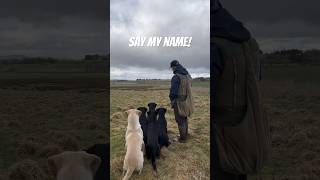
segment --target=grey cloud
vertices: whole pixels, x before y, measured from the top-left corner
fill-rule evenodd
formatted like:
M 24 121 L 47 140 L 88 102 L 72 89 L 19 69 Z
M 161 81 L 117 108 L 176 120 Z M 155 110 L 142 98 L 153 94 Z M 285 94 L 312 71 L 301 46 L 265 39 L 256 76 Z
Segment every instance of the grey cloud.
M 280 0 L 282 1 L 274 0 L 243 0 L 239 1 L 229 0 L 220 0 L 223 5 L 233 14 L 237 17 L 241 19 L 247 21 L 260 22 L 267 22 L 271 23 L 296 20 L 302 21 L 308 24 L 312 24 L 320 26 L 320 22 L 317 18 L 320 17 L 320 13 L 319 9 L 320 5 L 320 1 L 316 0 L 300 1 L 302 0 Z
M 209 1 L 192 1 L 188 0 L 178 1 L 172 1 L 168 0 L 162 1 L 154 1 L 140 0 L 133 3 L 129 0 L 125 1 L 117 1 L 113 0 L 111 3 L 111 64 L 112 67 L 118 67 L 133 66 L 137 68 L 142 67 L 146 67 L 154 69 L 158 71 L 169 68 L 170 60 L 177 59 L 184 65 L 189 68 L 202 68 L 209 73 Z M 128 47 L 128 41 L 131 36 L 144 36 L 148 37 L 153 36 L 193 36 L 191 48 L 171 47 Z
M 230 11 L 235 17 L 244 23 L 246 27 L 248 27 L 253 35 L 260 42 L 261 50 L 266 51 L 280 49 L 299 48 L 297 49 L 319 48 L 320 28 L 320 20 L 319 22 L 320 13 L 319 9 L 320 5 L 320 1 L 316 0 L 303 1 L 293 0 L 284 0 L 280 1 L 274 0 L 243 0 L 239 1 L 227 0 L 220 0 L 224 7 Z
M 271 38 L 286 38 L 307 37 L 320 37 L 320 26 L 316 26 L 311 24 L 306 24 L 305 22 L 301 21 L 285 21 L 283 22 L 275 23 L 271 23 L 267 24 L 262 22 L 251 22 L 244 24 L 250 29 L 251 29 L 253 35 L 255 36 L 267 38 L 267 37 Z
M 47 56 L 67 58 L 80 58 L 89 53 L 108 54 L 109 40 L 109 1 L 71 0 L 57 0 L 53 1 L 33 0 L 28 1 L 14 0 L 6 0 L 1 2 L 0 11 L 0 56 L 16 54 L 30 56 Z
M 53 22 L 61 20 L 61 18 L 68 16 L 75 17 L 79 17 L 93 19 L 98 19 L 104 22 L 108 15 L 108 5 L 109 1 L 105 0 L 94 1 L 86 0 L 52 0 L 48 1 L 40 0 L 30 0 L 26 1 L 20 0 L 5 0 L 1 2 L 0 11 L 0 17 L 11 18 L 15 18 L 21 21 L 34 24 L 43 23 L 49 25 Z

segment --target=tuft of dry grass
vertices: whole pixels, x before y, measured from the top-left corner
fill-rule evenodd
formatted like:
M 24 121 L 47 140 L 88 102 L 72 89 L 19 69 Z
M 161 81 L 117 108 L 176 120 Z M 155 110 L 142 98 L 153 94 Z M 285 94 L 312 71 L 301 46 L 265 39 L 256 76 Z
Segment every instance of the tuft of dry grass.
M 24 159 L 29 158 L 34 155 L 37 151 L 39 147 L 39 144 L 31 140 L 21 140 L 21 141 L 17 143 L 16 154 L 19 159 Z
M 10 128 L 21 128 L 21 123 L 17 122 L 19 121 L 14 120 L 12 121 L 8 121 L 7 123 L 7 127 Z
M 32 160 L 27 159 L 25 160 L 24 160 L 15 164 L 9 168 L 9 179 L 12 180 L 46 180 L 47 178 L 46 174 L 44 172 L 38 164 L 37 162 Z
M 46 145 L 42 147 L 38 150 L 37 155 L 40 157 L 48 158 L 49 157 L 60 153 L 64 151 L 63 150 L 60 146 L 56 145 Z
M 64 151 L 77 151 L 80 149 L 79 142 L 74 135 L 59 131 L 49 131 L 46 135 L 51 141 L 52 143 L 56 144 L 61 147 Z
M 112 114 L 110 120 L 113 121 L 114 120 L 125 119 L 125 113 L 123 112 L 116 112 Z

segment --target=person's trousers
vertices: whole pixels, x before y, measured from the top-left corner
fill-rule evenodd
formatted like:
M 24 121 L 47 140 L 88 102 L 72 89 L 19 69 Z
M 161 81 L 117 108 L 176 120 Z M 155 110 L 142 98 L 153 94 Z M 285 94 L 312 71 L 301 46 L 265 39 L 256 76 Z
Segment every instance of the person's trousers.
M 174 105 L 174 111 L 175 119 L 178 125 L 180 136 L 181 140 L 186 140 L 188 133 L 188 121 L 187 117 L 179 115 L 177 107 L 177 105 Z

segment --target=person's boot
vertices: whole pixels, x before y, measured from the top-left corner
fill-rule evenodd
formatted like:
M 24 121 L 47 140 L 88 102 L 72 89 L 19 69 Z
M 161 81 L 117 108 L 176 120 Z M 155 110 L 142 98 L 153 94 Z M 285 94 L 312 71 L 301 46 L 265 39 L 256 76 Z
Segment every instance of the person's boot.
M 183 125 L 178 125 L 180 136 L 178 140 L 180 143 L 185 143 L 186 141 L 187 136 L 185 135 L 187 135 L 186 132 L 186 125 L 184 122 Z

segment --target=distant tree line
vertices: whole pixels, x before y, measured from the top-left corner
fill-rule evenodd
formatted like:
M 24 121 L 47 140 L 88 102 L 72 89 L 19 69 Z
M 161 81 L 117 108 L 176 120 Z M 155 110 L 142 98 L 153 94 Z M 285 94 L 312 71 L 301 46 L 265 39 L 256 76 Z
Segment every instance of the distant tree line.
M 203 82 L 206 81 L 210 81 L 210 78 L 208 77 L 196 77 L 198 78 L 193 78 L 193 81 L 199 81 Z
M 153 79 L 143 78 L 139 78 L 135 80 L 138 81 L 161 81 L 165 79 Z M 210 78 L 208 77 L 196 77 L 198 78 L 193 78 L 193 81 L 210 81 Z
M 34 57 L 16 56 L 0 57 L 0 64 L 45 64 L 64 63 L 71 63 L 69 62 L 75 63 L 84 61 L 87 63 L 93 62 L 92 63 L 99 61 L 106 61 L 110 59 L 109 53 L 108 55 L 102 55 L 94 54 L 92 55 L 88 54 L 90 55 L 85 55 L 83 59 L 70 59 L 62 58 L 42 57 Z
M 141 78 L 137 78 L 139 79 L 136 79 L 136 81 L 149 81 L 153 80 L 154 81 L 159 81 L 164 79 L 158 79 L 152 78 L 154 79 L 143 78 L 145 79 Z
M 93 55 L 85 55 L 85 56 L 84 60 L 88 61 L 101 60 L 108 60 L 109 59 L 109 55 L 107 56 L 95 54 Z
M 309 50 L 290 49 L 288 50 L 280 50 L 269 53 L 264 53 L 262 56 L 262 63 L 265 64 L 286 64 L 290 63 L 303 64 L 320 64 L 320 50 L 315 49 Z
M 55 63 L 59 61 L 59 59 L 47 57 L 23 57 L 25 58 L 9 59 L 2 59 L 0 62 L 2 64 L 51 64 Z

